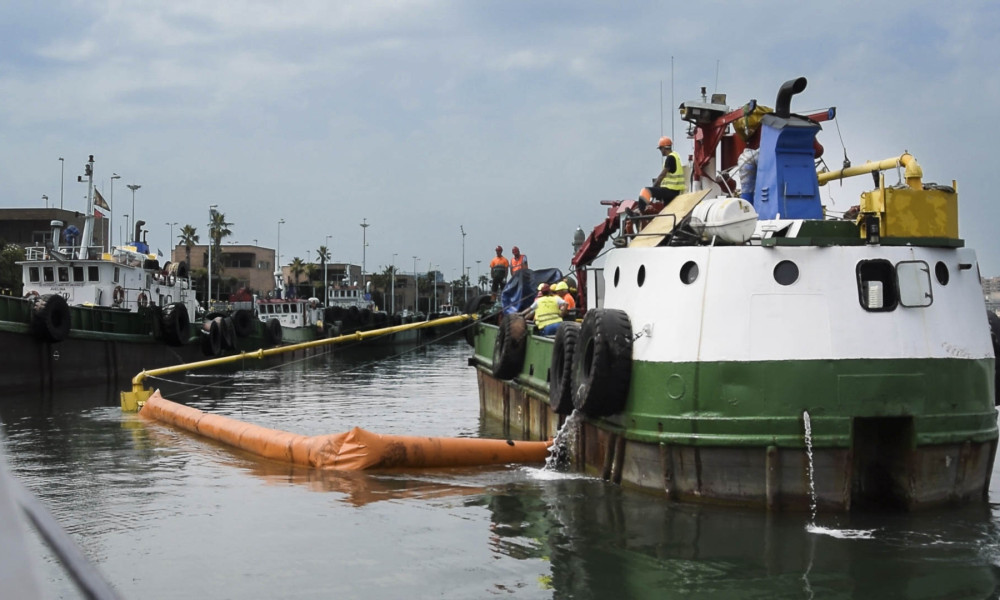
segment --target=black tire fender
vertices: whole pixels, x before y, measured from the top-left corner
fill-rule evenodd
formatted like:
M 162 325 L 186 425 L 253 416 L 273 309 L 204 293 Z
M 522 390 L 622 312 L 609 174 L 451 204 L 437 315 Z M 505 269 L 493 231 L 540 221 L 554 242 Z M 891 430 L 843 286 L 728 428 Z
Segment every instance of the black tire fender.
M 35 300 L 32 309 L 31 327 L 34 334 L 41 340 L 54 343 L 62 341 L 67 337 L 71 326 L 71 313 L 65 298 L 57 294 L 45 294 Z
M 581 327 L 579 323 L 573 322 L 563 322 L 559 327 L 554 339 L 550 368 L 549 395 L 550 408 L 557 414 L 568 415 L 573 411 L 572 376 L 575 354 Z
M 994 380 L 995 378 L 995 390 L 994 394 L 996 406 L 1000 406 L 1000 318 L 992 311 L 987 310 L 987 314 L 992 344 L 995 357 Z
M 253 315 L 251 311 L 246 309 L 241 309 L 234 312 L 232 316 L 232 320 L 234 327 L 236 336 L 243 338 L 252 335 L 254 330 Z
M 190 331 L 190 318 L 186 306 L 182 303 L 170 303 L 163 309 L 161 319 L 161 326 L 164 338 L 168 345 L 175 346 L 181 346 L 187 341 Z
M 282 331 L 280 322 L 276 319 L 272 318 L 267 321 L 265 325 L 265 339 L 268 346 L 276 346 L 282 343 Z
M 633 339 L 630 320 L 626 312 L 615 309 L 594 309 L 587 312 L 582 324 L 575 352 L 571 381 L 574 407 L 589 416 L 599 417 L 617 414 L 624 409 L 629 390 L 632 366 L 632 345 Z
M 201 345 L 202 353 L 206 356 L 213 357 L 217 356 L 221 353 L 222 343 L 222 336 L 221 323 L 217 318 L 203 323 Z
M 478 314 L 484 309 L 491 306 L 493 302 L 490 294 L 482 294 L 470 299 L 467 303 L 464 310 L 464 314 Z M 475 346 L 475 336 L 479 329 L 478 323 L 470 322 L 465 325 L 464 334 L 467 343 L 471 346 Z
M 520 373 L 524 362 L 528 329 L 526 321 L 523 316 L 517 313 L 512 313 L 504 316 L 500 324 L 498 333 L 494 347 L 492 369 L 493 376 L 499 379 L 512 379 Z
M 217 319 L 220 323 L 222 334 L 222 348 L 225 350 L 230 350 L 236 348 L 236 335 L 235 326 L 231 317 L 227 315 L 222 317 L 217 317 Z

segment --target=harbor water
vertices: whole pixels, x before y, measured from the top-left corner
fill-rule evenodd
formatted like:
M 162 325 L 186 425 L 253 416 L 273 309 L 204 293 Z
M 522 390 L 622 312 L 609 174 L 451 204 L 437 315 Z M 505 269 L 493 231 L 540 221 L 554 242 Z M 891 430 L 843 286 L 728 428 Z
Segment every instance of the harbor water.
M 320 472 L 262 460 L 119 410 L 116 388 L 60 390 L 56 395 L 0 398 L 6 457 L 11 472 L 41 500 L 123 598 L 719 598 L 996 598 L 1000 589 L 1000 473 L 994 470 L 988 504 L 910 514 L 874 513 L 844 515 L 768 514 L 762 511 L 678 504 L 581 475 L 554 472 L 535 465 L 375 473 Z M 417 349 L 344 350 L 272 368 L 252 367 L 223 374 L 193 373 L 154 383 L 164 395 L 203 410 L 305 435 L 341 432 L 356 426 L 378 433 L 436 436 L 507 437 L 500 424 L 480 418 L 475 372 L 466 362 L 472 350 L 459 340 Z M 80 597 L 50 551 L 32 534 L 29 539 L 46 598 Z

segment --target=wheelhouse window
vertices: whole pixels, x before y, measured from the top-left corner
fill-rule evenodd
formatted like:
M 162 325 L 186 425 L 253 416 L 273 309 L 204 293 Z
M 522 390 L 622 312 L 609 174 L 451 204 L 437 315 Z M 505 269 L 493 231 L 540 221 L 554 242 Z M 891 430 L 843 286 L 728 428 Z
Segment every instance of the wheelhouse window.
M 84 268 L 81 266 L 73 266 L 73 282 L 85 282 L 84 273 Z
M 898 303 L 898 290 L 895 269 L 890 261 L 882 259 L 859 261 L 856 270 L 860 304 L 865 310 L 873 312 L 888 312 L 894 310 Z
M 34 282 L 36 283 L 40 281 L 39 271 L 38 267 L 29 267 L 28 272 L 29 282 Z
M 43 267 L 43 280 L 46 282 L 55 282 L 55 273 L 53 267 Z
M 95 266 L 88 266 L 88 281 L 93 282 L 100 282 L 100 271 L 99 267 Z
M 927 307 L 933 302 L 929 264 L 923 261 L 902 261 L 896 265 L 900 304 L 905 307 Z

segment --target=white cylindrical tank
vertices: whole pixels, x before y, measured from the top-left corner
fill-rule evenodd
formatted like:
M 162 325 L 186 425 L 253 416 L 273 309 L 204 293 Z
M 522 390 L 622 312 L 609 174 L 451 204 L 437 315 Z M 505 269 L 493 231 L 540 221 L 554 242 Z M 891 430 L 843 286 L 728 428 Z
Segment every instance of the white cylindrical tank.
M 715 237 L 728 243 L 744 243 L 749 240 L 755 229 L 758 216 L 752 204 L 741 198 L 727 197 L 719 197 L 703 200 L 692 210 L 690 222 L 693 229 L 706 240 Z

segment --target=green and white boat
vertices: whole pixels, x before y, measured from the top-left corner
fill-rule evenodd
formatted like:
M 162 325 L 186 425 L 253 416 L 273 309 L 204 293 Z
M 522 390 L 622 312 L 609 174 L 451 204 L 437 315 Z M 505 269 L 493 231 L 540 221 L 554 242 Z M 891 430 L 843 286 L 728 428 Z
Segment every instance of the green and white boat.
M 928 184 L 910 154 L 829 173 L 822 168 L 815 135 L 836 110 L 801 116 L 790 112 L 791 97 L 806 88 L 802 77 L 780 86 L 774 111 L 753 102 L 732 110 L 720 94 L 680 105 L 696 149 L 686 172 L 688 189 L 652 216 L 631 200 L 607 202 L 607 218 L 579 243 L 573 263 L 581 291 L 582 323 L 565 322 L 554 339 L 531 334 L 531 324 L 509 311 L 498 324 L 481 323 L 473 340 L 482 411 L 529 439 L 568 436 L 573 466 L 613 481 L 681 500 L 786 509 L 841 511 L 873 506 L 907 509 L 985 501 L 998 441 L 994 354 L 975 252 L 959 238 L 956 183 Z M 859 174 L 874 174 L 878 184 L 841 218 L 827 215 L 818 190 L 827 182 Z M 731 176 L 738 164 L 756 163 L 756 174 L 744 169 L 741 187 Z

